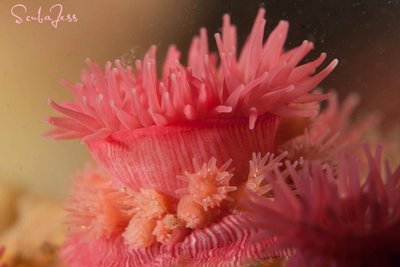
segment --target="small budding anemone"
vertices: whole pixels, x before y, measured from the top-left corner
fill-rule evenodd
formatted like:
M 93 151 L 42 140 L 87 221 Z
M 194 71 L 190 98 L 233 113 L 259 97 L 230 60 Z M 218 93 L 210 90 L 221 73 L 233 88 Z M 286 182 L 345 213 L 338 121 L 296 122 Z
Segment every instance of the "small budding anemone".
M 288 158 L 293 161 L 299 161 L 301 165 L 305 160 L 320 160 L 324 163 L 336 165 L 335 159 L 337 155 L 344 147 L 357 146 L 361 139 L 366 136 L 367 131 L 378 123 L 379 117 L 377 113 L 371 113 L 364 117 L 356 123 L 351 124 L 354 111 L 359 102 L 359 97 L 355 94 L 351 94 L 345 99 L 343 104 L 339 105 L 337 94 L 333 93 L 328 97 L 328 104 L 326 109 L 313 119 L 309 127 L 305 129 L 304 134 L 292 139 L 281 146 L 278 151 L 289 151 Z
M 147 247 L 151 245 L 156 241 L 156 237 L 153 232 L 157 225 L 157 221 L 163 218 L 171 209 L 171 202 L 164 196 L 152 189 L 141 189 L 139 193 L 137 193 L 133 200 L 133 203 L 135 207 L 133 210 L 134 214 L 123 234 L 125 241 L 130 247 L 134 248 Z
M 211 212 L 205 212 L 202 206 L 193 200 L 193 198 L 189 195 L 184 195 L 180 200 L 177 207 L 177 215 L 179 219 L 185 222 L 185 226 L 188 228 L 194 229 L 202 227 L 206 225 L 210 221 L 211 217 Z
M 177 178 L 188 181 L 188 187 L 176 191 L 183 196 L 178 204 L 178 217 L 186 222 L 187 227 L 194 228 L 203 226 L 208 222 L 208 218 L 213 216 L 212 209 L 220 206 L 223 201 L 228 200 L 233 200 L 228 194 L 236 190 L 237 186 L 231 186 L 230 181 L 233 176 L 233 169 L 227 170 L 232 160 L 228 161 L 218 169 L 215 158 L 211 158 L 207 163 L 205 163 L 200 167 L 195 159 L 193 162 L 195 173 L 190 173 L 186 171 L 184 176 L 178 176 Z
M 186 232 L 184 231 L 183 226 L 184 226 L 181 220 L 180 220 L 173 214 L 166 214 L 162 219 L 157 221 L 156 226 L 153 231 L 153 235 L 155 236 L 157 241 L 165 245 L 172 244 L 180 240 L 184 237 Z
M 304 135 L 296 137 L 280 147 L 278 151 L 290 151 L 288 154 L 288 158 L 291 160 L 298 160 L 301 166 L 305 160 L 320 160 L 325 163 L 332 163 L 335 156 L 340 150 L 344 148 L 345 144 L 338 142 L 340 135 L 338 132 L 333 134 L 327 129 L 321 133 L 317 134 L 315 129 L 305 129 Z
M 136 194 L 133 200 L 135 207 L 134 211 L 138 216 L 148 218 L 159 218 L 171 209 L 171 203 L 169 199 L 163 195 L 159 193 L 153 189 L 146 189 L 141 189 L 139 193 Z
M 78 174 L 76 178 L 76 182 L 73 188 L 73 193 L 67 201 L 67 213 L 68 211 L 67 223 L 69 227 L 68 233 L 71 235 L 83 235 L 90 238 L 97 238 L 101 236 L 110 236 L 115 233 L 122 231 L 130 220 L 130 211 L 133 207 L 130 197 L 126 192 L 115 187 L 103 172 L 88 166 L 84 172 Z
M 194 173 L 185 172 L 185 176 L 178 176 L 179 179 L 189 180 L 188 188 L 178 190 L 179 193 L 183 194 L 187 194 L 197 203 L 203 207 L 204 211 L 206 211 L 210 208 L 218 207 L 223 200 L 233 200 L 227 195 L 237 189 L 235 186 L 230 186 L 230 181 L 233 176 L 233 169 L 227 170 L 232 161 L 231 160 L 227 161 L 224 165 L 219 168 L 216 165 L 216 158 L 211 158 L 208 163 L 204 163 L 201 168 L 194 159 L 193 164 L 195 169 Z
M 271 186 L 266 183 L 266 176 L 267 172 L 272 170 L 283 165 L 282 160 L 284 158 L 287 156 L 288 152 L 284 152 L 276 157 L 272 154 L 268 152 L 264 157 L 261 157 L 261 153 L 253 153 L 252 158 L 249 162 L 249 166 L 250 170 L 246 184 L 247 188 L 259 195 L 263 195 L 271 191 Z
M 126 244 L 131 248 L 143 248 L 151 246 L 156 240 L 156 238 L 153 234 L 153 231 L 156 226 L 156 219 L 152 218 L 146 218 L 135 216 L 129 223 L 128 227 L 127 227 L 122 235 L 124 239 Z

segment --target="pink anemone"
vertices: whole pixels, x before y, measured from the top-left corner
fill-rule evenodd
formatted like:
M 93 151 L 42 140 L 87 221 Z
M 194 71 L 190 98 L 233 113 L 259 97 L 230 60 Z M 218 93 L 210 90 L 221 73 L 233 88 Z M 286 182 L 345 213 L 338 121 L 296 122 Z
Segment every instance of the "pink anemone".
M 68 226 L 68 234 L 72 236 L 83 236 L 87 239 L 99 238 L 103 236 L 108 237 L 116 233 L 121 233 L 125 228 L 130 219 L 130 215 L 131 211 L 134 207 L 130 195 L 122 190 L 116 187 L 103 171 L 88 166 L 84 172 L 77 174 L 71 195 L 67 202 L 67 208 L 68 216 L 66 222 Z
M 248 160 L 254 152 L 264 155 L 275 150 L 276 131 L 281 117 L 303 117 L 316 116 L 317 110 L 315 103 L 327 97 L 322 94 L 310 93 L 337 65 L 336 59 L 317 74 L 316 70 L 327 57 L 324 53 L 314 61 L 299 65 L 302 60 L 313 47 L 312 43 L 305 41 L 297 48 L 285 52 L 284 45 L 288 29 L 288 22 L 281 22 L 264 43 L 265 9 L 260 9 L 248 38 L 238 55 L 236 29 L 231 23 L 228 14 L 223 19 L 222 34 L 215 34 L 218 50 L 219 62 L 216 54 L 209 52 L 206 29 L 201 29 L 199 36 L 194 38 L 188 56 L 188 67 L 179 63 L 180 53 L 173 45 L 168 51 L 160 79 L 156 72 L 156 47 L 152 46 L 141 61 L 136 61 L 135 66 L 123 66 L 116 60 L 114 68 L 109 61 L 103 69 L 88 60 L 89 71 L 83 71 L 81 84 L 63 83 L 74 94 L 74 100 L 58 104 L 50 100 L 49 105 L 65 117 L 51 117 L 47 120 L 55 127 L 46 134 L 56 140 L 78 138 L 87 144 L 93 156 L 109 173 L 108 184 L 113 192 L 118 188 L 123 188 L 122 194 L 127 193 L 127 204 L 133 206 L 129 220 L 124 219 L 125 227 L 122 234 L 118 227 L 106 232 L 96 231 L 92 240 L 75 235 L 68 241 L 61 255 L 70 266 L 169 266 L 174 265 L 237 266 L 249 260 L 261 259 L 271 256 L 263 249 L 274 241 L 268 238 L 253 244 L 248 243 L 258 232 L 239 229 L 243 219 L 229 202 L 235 190 L 246 185 L 249 175 Z M 98 196 L 95 191 L 103 192 L 105 188 L 91 188 L 84 183 L 75 203 L 92 203 L 93 207 L 84 207 L 78 211 L 83 218 L 74 216 L 85 222 L 85 209 L 90 214 L 98 212 L 110 215 L 96 200 Z M 183 174 L 193 177 L 198 186 L 176 177 Z M 256 186 L 262 186 L 259 173 L 252 173 Z M 218 165 L 232 161 L 236 171 L 227 170 L 227 165 Z M 260 164 L 280 165 L 271 158 L 267 164 L 260 156 Z M 207 164 L 204 170 L 193 165 L 193 161 Z M 97 218 L 92 217 L 87 222 L 98 226 Z M 153 210 L 149 211 L 144 203 L 149 199 Z M 119 199 L 113 204 L 120 206 Z
M 289 24 L 282 21 L 263 43 L 265 21 L 264 10 L 260 9 L 250 34 L 239 56 L 237 54 L 237 40 L 235 27 L 231 25 L 229 16 L 224 16 L 222 34 L 216 34 L 220 62 L 218 66 L 214 54 L 209 52 L 206 29 L 200 29 L 200 36 L 193 39 L 188 58 L 188 66 L 184 67 L 179 61 L 180 53 L 174 46 L 170 48 L 164 63 L 161 79 L 157 79 L 154 46 L 145 54 L 143 61 L 138 60 L 134 68 L 130 66 L 124 67 L 117 60 L 114 68 L 110 62 L 106 64 L 105 70 L 88 60 L 90 71 L 83 71 L 82 83 L 74 84 L 63 82 L 73 93 L 75 100 L 58 104 L 50 100 L 50 105 L 65 117 L 51 117 L 47 120 L 56 127 L 46 134 L 56 139 L 80 138 L 87 144 L 95 159 L 112 174 L 112 178 L 133 190 L 147 187 L 174 196 L 176 188 L 182 186 L 181 182 L 170 178 L 186 170 L 193 171 L 191 164 L 193 157 L 199 162 L 205 162 L 214 157 L 223 162 L 232 159 L 239 174 L 246 174 L 247 160 L 253 152 L 266 153 L 273 150 L 276 131 L 281 116 L 314 116 L 317 111 L 315 105 L 305 105 L 325 98 L 325 95 L 309 93 L 313 88 L 335 68 L 337 60 L 332 61 L 325 69 L 313 76 L 316 69 L 325 60 L 325 53 L 314 61 L 297 66 L 314 45 L 304 40 L 302 45 L 286 52 L 283 47 Z
M 357 160 L 354 156 L 344 155 L 339 159 L 335 177 L 331 168 L 322 166 L 320 161 L 305 162 L 304 168 L 296 171 L 291 164 L 286 162 L 287 167 L 294 182 L 296 190 L 292 191 L 283 179 L 280 171 L 276 169 L 274 173 L 275 178 L 269 177 L 274 194 L 274 199 L 268 199 L 251 194 L 249 199 L 244 199 L 244 205 L 247 209 L 246 216 L 253 222 L 247 224 L 249 230 L 263 228 L 257 239 L 276 237 L 278 242 L 266 249 L 271 253 L 275 251 L 288 251 L 295 254 L 287 266 L 308 266 L 312 267 L 333 266 L 353 267 L 370 266 L 398 266 L 400 260 L 400 165 L 393 172 L 387 164 L 384 167 L 385 175 L 382 174 L 381 156 L 382 148 L 378 147 L 374 156 L 366 145 L 365 154 L 369 164 L 369 174 L 361 178 Z
M 366 137 L 368 130 L 376 126 L 379 120 L 379 115 L 375 112 L 371 112 L 356 122 L 353 122 L 354 111 L 359 102 L 359 97 L 355 94 L 351 94 L 344 99 L 343 103 L 339 106 L 337 94 L 333 93 L 329 95 L 327 108 L 322 111 L 316 117 L 312 118 L 311 124 L 305 130 L 304 134 L 290 140 L 279 147 L 278 151 L 288 151 L 288 158 L 293 161 L 299 160 L 301 164 L 305 160 L 320 160 L 324 163 L 334 164 L 335 159 L 337 155 L 343 148 L 351 149 L 358 151 L 362 154 L 362 149 L 359 144 Z

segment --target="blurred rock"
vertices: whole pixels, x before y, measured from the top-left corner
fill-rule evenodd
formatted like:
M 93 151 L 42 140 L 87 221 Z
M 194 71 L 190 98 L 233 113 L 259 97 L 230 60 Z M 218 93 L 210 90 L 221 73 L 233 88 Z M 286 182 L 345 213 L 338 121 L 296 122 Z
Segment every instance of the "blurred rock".
M 10 267 L 57 267 L 62 266 L 58 258 L 58 252 L 60 247 L 64 241 L 65 226 L 63 223 L 64 217 L 63 202 L 46 197 L 29 194 L 22 194 L 18 199 L 16 203 L 16 220 L 9 228 L 0 235 L 0 243 L 6 247 L 4 258 L 4 262 Z
M 21 192 L 21 190 L 14 186 L 9 184 L 2 181 L 0 181 L 0 211 L 1 209 L 0 218 L 0 234 L 15 221 L 16 217 L 16 201 Z

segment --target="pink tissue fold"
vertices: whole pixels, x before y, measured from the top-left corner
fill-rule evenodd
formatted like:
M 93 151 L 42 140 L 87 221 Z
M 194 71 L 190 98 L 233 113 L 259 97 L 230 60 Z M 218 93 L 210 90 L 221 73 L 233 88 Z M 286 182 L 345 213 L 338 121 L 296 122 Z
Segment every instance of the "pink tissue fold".
M 260 117 L 254 129 L 249 130 L 246 118 L 218 120 L 207 120 L 161 127 L 156 126 L 132 131 L 122 131 L 113 134 L 105 140 L 93 141 L 88 143 L 89 149 L 96 160 L 111 173 L 111 177 L 117 184 L 136 190 L 143 188 L 152 188 L 159 192 L 172 196 L 177 196 L 175 191 L 185 186 L 184 181 L 175 178 L 185 171 L 193 171 L 193 158 L 199 162 L 207 162 L 211 157 L 215 157 L 220 165 L 232 158 L 235 168 L 234 184 L 241 182 L 247 177 L 248 167 L 248 161 L 254 151 L 264 154 L 274 150 L 274 144 L 279 118 L 273 115 L 265 115 Z
M 249 260 L 254 261 L 258 259 L 264 259 L 269 256 L 276 256 L 277 253 L 266 253 L 265 248 L 274 243 L 274 238 L 269 238 L 263 239 L 251 244 L 247 241 L 257 236 L 257 230 L 248 230 L 241 227 L 246 219 L 240 215 L 230 215 L 225 217 L 219 222 L 206 228 L 194 231 L 181 242 L 171 246 L 162 245 L 158 243 L 148 248 L 138 249 L 130 249 L 124 242 L 121 236 L 116 235 L 110 238 L 100 238 L 90 242 L 87 242 L 79 238 L 72 238 L 65 245 L 60 255 L 68 265 L 72 267 L 93 266 L 128 266 L 132 267 L 169 266 L 241 266 Z

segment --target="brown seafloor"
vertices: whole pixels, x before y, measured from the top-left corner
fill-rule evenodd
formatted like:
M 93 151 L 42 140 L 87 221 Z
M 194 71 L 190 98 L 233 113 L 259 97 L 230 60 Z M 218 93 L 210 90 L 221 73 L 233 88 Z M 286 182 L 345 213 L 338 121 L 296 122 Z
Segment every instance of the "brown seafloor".
M 61 245 L 64 241 L 65 227 L 63 223 L 64 217 L 64 211 L 62 201 L 29 193 L 24 193 L 21 189 L 0 182 L 0 207 L 2 212 L 0 214 L 0 245 L 6 248 L 2 261 L 8 267 L 63 267 L 62 263 L 58 258 L 58 252 Z

